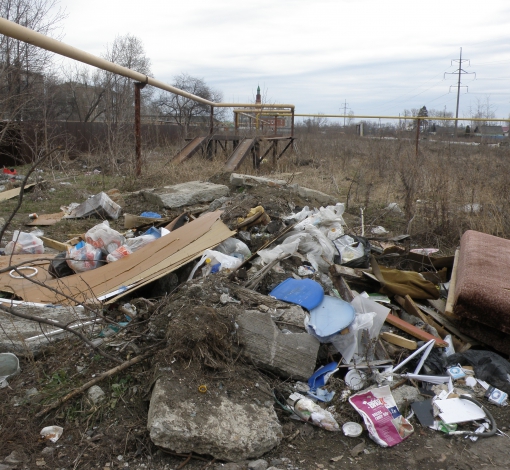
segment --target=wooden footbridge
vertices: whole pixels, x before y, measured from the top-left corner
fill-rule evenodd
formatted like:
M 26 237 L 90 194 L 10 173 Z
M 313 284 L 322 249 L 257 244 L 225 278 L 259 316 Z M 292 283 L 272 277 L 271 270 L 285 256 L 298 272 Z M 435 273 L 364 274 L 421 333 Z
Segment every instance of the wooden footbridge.
M 295 138 L 291 136 L 254 136 L 244 137 L 237 135 L 229 135 L 213 134 L 206 136 L 198 136 L 188 142 L 172 159 L 172 163 L 179 164 L 189 159 L 197 154 L 201 154 L 204 158 L 211 159 L 219 153 L 228 156 L 224 169 L 231 172 L 236 170 L 250 156 L 254 167 L 258 168 L 263 160 L 267 158 L 271 158 L 274 165 L 292 145 Z

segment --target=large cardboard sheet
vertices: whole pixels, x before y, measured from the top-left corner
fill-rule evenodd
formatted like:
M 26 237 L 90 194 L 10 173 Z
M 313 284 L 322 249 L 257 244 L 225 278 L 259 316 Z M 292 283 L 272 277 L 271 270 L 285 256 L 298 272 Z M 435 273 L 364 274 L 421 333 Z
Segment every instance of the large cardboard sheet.
M 222 211 L 217 211 L 205 215 L 159 239 L 149 244 L 132 254 L 117 261 L 93 270 L 60 279 L 50 280 L 46 284 L 49 288 L 36 285 L 27 286 L 15 293 L 25 301 L 45 303 L 68 304 L 87 302 L 92 302 L 99 298 L 114 292 L 124 287 L 136 288 L 148 282 L 171 272 L 188 262 L 200 256 L 204 250 L 214 247 L 235 233 L 219 220 Z M 60 290 L 68 296 L 74 298 L 74 302 L 52 291 L 51 288 Z

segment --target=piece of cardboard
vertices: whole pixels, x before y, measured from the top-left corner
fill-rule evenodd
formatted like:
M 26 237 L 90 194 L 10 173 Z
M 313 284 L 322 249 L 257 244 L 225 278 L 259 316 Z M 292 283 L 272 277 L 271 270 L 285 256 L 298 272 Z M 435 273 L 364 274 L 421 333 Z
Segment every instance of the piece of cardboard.
M 2 270 L 7 268 L 10 266 L 16 266 L 20 265 L 25 266 L 34 266 L 37 270 L 37 274 L 36 274 L 30 278 L 41 282 L 45 282 L 54 278 L 48 273 L 50 261 L 56 256 L 53 254 L 21 254 L 23 255 L 4 256 L 0 256 L 0 269 Z M 12 293 L 16 292 L 28 283 L 34 285 L 31 281 L 23 279 L 17 279 L 10 276 L 10 270 L 0 274 L 0 292 Z M 21 273 L 28 275 L 32 274 L 34 270 L 22 270 Z M 19 274 L 13 273 L 15 275 Z
M 59 213 L 49 214 L 41 214 L 35 219 L 25 224 L 27 226 L 50 226 L 54 225 L 62 219 L 65 214 L 63 211 Z
M 59 289 L 67 295 L 75 299 L 76 303 L 87 301 L 94 301 L 127 286 L 132 289 L 163 276 L 177 269 L 188 262 L 199 257 L 205 249 L 213 248 L 226 239 L 235 234 L 224 224 L 219 219 L 222 212 L 217 211 L 208 214 L 143 247 L 134 253 L 117 261 L 93 270 L 56 280 L 47 282 L 48 287 Z M 68 304 L 73 303 L 61 295 L 56 294 L 49 289 L 28 284 L 16 291 L 17 295 L 27 301 L 39 302 L 43 303 Z
M 0 202 L 14 198 L 19 196 L 21 189 L 22 188 L 15 188 L 10 190 L 4 191 L 0 193 Z M 25 185 L 24 192 L 36 185 L 36 183 L 33 183 Z

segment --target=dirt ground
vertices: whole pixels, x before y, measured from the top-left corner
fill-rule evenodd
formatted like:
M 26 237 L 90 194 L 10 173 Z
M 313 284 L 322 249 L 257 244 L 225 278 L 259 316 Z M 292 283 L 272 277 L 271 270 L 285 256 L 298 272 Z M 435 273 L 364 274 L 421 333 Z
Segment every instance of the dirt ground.
M 177 456 L 157 448 L 151 442 L 146 428 L 148 405 L 158 366 L 173 361 L 192 391 L 206 379 L 210 387 L 226 387 L 234 395 L 242 390 L 258 401 L 268 400 L 267 395 L 255 383 L 265 383 L 269 390 L 288 391 L 289 384 L 268 373 L 261 372 L 240 358 L 234 341 L 226 343 L 214 328 L 216 320 L 231 329 L 238 311 L 247 305 L 220 304 L 219 295 L 228 285 L 212 278 L 191 296 L 179 288 L 167 296 L 141 291 L 125 299 L 140 307 L 140 313 L 128 327 L 108 340 L 108 349 L 123 361 L 148 351 L 155 351 L 148 359 L 98 384 L 105 392 L 105 399 L 97 405 L 84 393 L 40 417 L 36 416 L 43 408 L 94 377 L 118 365 L 92 352 L 81 343 L 68 339 L 59 342 L 39 356 L 22 358 L 21 374 L 11 379 L 9 387 L 0 390 L 0 470 L 11 468 L 28 468 L 82 469 L 93 468 L 166 469 L 188 468 L 196 470 L 215 467 L 236 470 L 233 464 L 214 462 L 210 456 L 195 456 L 186 462 L 188 456 Z M 510 467 L 509 437 L 495 436 L 473 442 L 466 438 L 453 437 L 422 427 L 413 417 L 414 433 L 402 443 L 392 448 L 381 448 L 370 439 L 365 428 L 360 438 L 348 438 L 341 432 L 332 433 L 292 419 L 275 402 L 275 409 L 283 426 L 284 436 L 280 445 L 263 457 L 272 466 L 286 470 L 335 469 L 356 466 L 360 468 L 444 470 L 489 468 L 506 469 Z M 261 204 L 273 220 L 314 202 L 302 200 L 278 190 L 265 188 L 238 192 L 225 204 L 222 220 L 231 227 L 253 207 Z M 35 205 L 43 212 L 57 212 L 58 208 L 47 187 L 27 196 L 28 204 L 15 218 L 11 229 L 21 228 Z M 45 236 L 63 241 L 90 228 L 97 220 L 61 221 L 53 227 L 44 227 Z M 189 329 L 186 323 L 187 315 L 198 308 L 213 308 L 214 320 L 209 331 Z M 488 406 L 500 430 L 510 435 L 510 407 Z M 125 193 L 124 211 L 134 214 L 158 208 L 149 207 L 139 195 Z M 55 444 L 42 440 L 39 435 L 41 428 L 56 424 L 64 428 L 63 436 Z M 337 408 L 340 426 L 347 421 L 363 422 L 348 402 Z M 387 219 L 378 220 L 377 225 L 384 224 L 398 232 L 405 224 L 394 215 L 387 213 Z M 173 289 L 186 279 L 190 267 L 184 267 L 173 275 Z M 118 303 L 104 311 L 115 322 L 123 319 Z M 346 222 L 353 227 L 359 225 L 359 216 L 346 213 Z M 67 204 L 81 198 L 88 191 L 68 193 Z M 266 292 L 281 279 L 276 274 L 260 290 Z M 2 209 L 0 215 L 5 218 L 15 203 L 9 201 Z M 351 454 L 352 449 L 363 442 L 365 447 L 358 455 Z M 227 176 L 219 174 L 212 181 L 225 184 Z M 113 229 L 122 230 L 122 220 L 111 222 Z M 167 211 L 162 215 L 177 216 L 180 211 Z M 135 298 L 141 296 L 149 298 L 150 304 Z M 326 363 L 320 358 L 317 367 Z M 198 348 L 205 342 L 207 349 Z M 242 469 L 246 462 L 237 464 Z

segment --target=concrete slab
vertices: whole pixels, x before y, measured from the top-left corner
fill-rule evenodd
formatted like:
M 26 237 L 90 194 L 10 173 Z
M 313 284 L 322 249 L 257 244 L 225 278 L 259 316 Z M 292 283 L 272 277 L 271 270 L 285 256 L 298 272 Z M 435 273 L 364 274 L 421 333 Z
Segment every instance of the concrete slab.
M 271 400 L 267 405 L 258 404 L 248 396 L 238 396 L 231 398 L 225 393 L 209 391 L 204 394 L 197 393 L 195 385 L 192 392 L 189 385 L 181 381 L 170 371 L 160 371 L 161 377 L 156 381 L 151 399 L 147 425 L 151 439 L 155 445 L 174 452 L 186 454 L 191 452 L 212 456 L 218 460 L 237 461 L 258 458 L 278 445 L 281 441 L 282 431 Z
M 269 312 L 263 313 L 252 309 L 239 316 L 237 320 L 239 327 L 238 333 L 244 349 L 244 355 L 250 359 L 256 366 L 273 372 L 284 378 L 291 378 L 297 380 L 307 380 L 313 373 L 315 368 L 317 355 L 320 344 L 316 338 L 306 333 L 297 333 L 285 334 L 280 331 L 272 319 Z
M 229 190 L 228 186 L 200 181 L 192 181 L 188 182 L 147 191 L 142 191 L 142 195 L 148 203 L 167 208 L 175 208 L 213 201 L 224 196 L 228 196 Z

